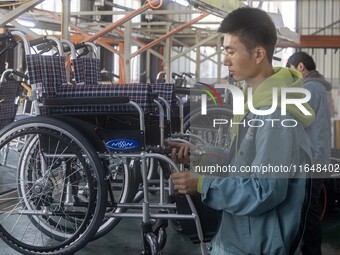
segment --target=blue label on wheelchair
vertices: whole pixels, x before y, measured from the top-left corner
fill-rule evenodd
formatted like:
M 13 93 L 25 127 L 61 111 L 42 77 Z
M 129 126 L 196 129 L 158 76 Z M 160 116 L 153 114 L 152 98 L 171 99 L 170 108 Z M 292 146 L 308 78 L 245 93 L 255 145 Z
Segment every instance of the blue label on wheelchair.
M 113 150 L 130 150 L 136 148 L 140 146 L 139 142 L 138 142 L 134 140 L 128 139 L 114 139 L 116 140 L 111 140 L 107 142 L 106 143 L 107 147 Z

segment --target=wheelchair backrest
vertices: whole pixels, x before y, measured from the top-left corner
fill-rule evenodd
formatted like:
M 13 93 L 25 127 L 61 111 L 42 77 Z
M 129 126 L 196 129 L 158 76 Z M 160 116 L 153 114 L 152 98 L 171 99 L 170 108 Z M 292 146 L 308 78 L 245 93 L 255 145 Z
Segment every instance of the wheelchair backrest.
M 32 55 L 26 55 L 26 60 L 30 82 L 31 84 L 35 84 L 39 92 L 41 97 L 56 97 L 59 89 L 62 86 L 67 85 L 66 73 L 65 64 L 65 60 L 63 56 L 43 55 L 34 54 Z
M 20 86 L 20 82 L 16 81 L 2 81 L 0 84 L 0 129 L 4 127 L 6 125 L 14 121 L 17 109 L 17 105 L 15 101 L 15 100 L 18 95 Z
M 98 84 L 101 80 L 100 64 L 100 60 L 96 58 L 82 57 L 84 58 L 80 58 L 74 59 L 72 61 L 74 69 L 74 73 L 75 83 L 78 85 L 98 85 Z

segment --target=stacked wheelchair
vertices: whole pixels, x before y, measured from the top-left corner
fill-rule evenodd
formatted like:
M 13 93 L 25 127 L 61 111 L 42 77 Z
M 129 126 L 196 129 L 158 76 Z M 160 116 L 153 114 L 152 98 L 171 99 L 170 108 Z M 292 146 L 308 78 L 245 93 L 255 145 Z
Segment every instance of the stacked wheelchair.
M 71 254 L 77 252 L 90 241 L 99 238 L 113 229 L 122 218 L 141 218 L 142 244 L 142 254 L 159 254 L 166 241 L 166 232 L 167 220 L 191 220 L 194 224 L 202 254 L 207 254 L 201 222 L 191 197 L 186 195 L 189 212 L 179 213 L 173 199 L 174 192 L 170 176 L 171 172 L 180 171 L 179 167 L 165 155 L 169 153 L 164 142 L 176 130 L 178 134 L 175 139 L 184 141 L 183 107 L 179 99 L 181 127 L 177 131 L 171 124 L 172 106 L 176 100 L 174 93 L 174 85 L 170 83 L 154 84 L 100 84 L 100 75 L 98 55 L 94 44 L 86 43 L 75 46 L 65 40 L 58 40 L 53 37 L 45 37 L 29 42 L 21 32 L 15 31 L 0 35 L 1 40 L 21 40 L 25 50 L 29 84 L 32 90 L 30 97 L 36 115 L 14 121 L 15 106 L 8 114 L 8 118 L 2 124 L 0 132 L 0 169 L 2 178 L 1 193 L 0 236 L 9 245 L 22 254 Z M 68 82 L 64 54 L 69 50 L 74 71 L 74 82 Z M 13 88 L 15 92 L 9 93 L 12 97 L 18 93 L 18 82 L 1 82 L 0 89 Z M 156 183 L 158 194 L 156 203 L 151 201 L 149 193 L 151 182 Z M 77 53 L 85 49 L 91 49 L 92 56 Z M 230 118 L 230 111 L 221 111 Z M 158 179 L 150 180 L 155 174 Z M 12 102 L 12 98 L 3 99 Z M 2 91 L 0 97 L 6 95 Z

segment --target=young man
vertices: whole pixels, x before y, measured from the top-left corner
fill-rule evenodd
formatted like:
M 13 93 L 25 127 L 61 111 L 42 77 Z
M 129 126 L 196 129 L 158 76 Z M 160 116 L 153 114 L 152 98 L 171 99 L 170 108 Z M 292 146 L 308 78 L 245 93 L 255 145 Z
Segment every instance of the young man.
M 316 115 L 315 120 L 309 128 L 307 128 L 306 132 L 310 142 L 312 154 L 312 163 L 327 167 L 330 162 L 331 150 L 331 116 L 329 99 L 328 95 L 332 88 L 332 86 L 316 69 L 316 64 L 311 56 L 304 52 L 295 52 L 288 60 L 286 66 L 296 70 L 300 72 L 304 78 L 304 87 L 310 91 L 311 97 L 309 103 L 315 112 Z M 322 232 L 320 215 L 322 211 L 319 198 L 320 198 L 323 182 L 323 178 L 317 178 L 317 176 L 313 176 L 312 183 L 311 205 L 308 211 L 307 218 L 306 229 L 303 238 L 304 243 L 302 247 L 302 253 L 305 255 L 321 255 Z
M 234 133 L 234 140 L 226 164 L 233 166 L 235 171 L 229 173 L 224 176 L 200 175 L 190 171 L 171 174 L 175 187 L 180 193 L 189 194 L 201 193 L 203 203 L 210 207 L 222 211 L 222 217 L 219 229 L 212 241 L 212 254 L 216 255 L 239 254 L 245 255 L 254 254 L 275 254 L 279 255 L 294 254 L 298 249 L 300 242 L 307 202 L 308 185 L 305 171 L 292 171 L 309 161 L 310 149 L 304 129 L 310 125 L 314 118 L 314 113 L 307 103 L 303 105 L 309 114 L 302 113 L 295 105 L 288 106 L 286 115 L 280 114 L 282 109 L 278 108 L 268 115 L 257 115 L 251 112 L 245 103 L 245 114 L 234 116 L 234 123 L 239 123 L 232 126 Z M 273 68 L 271 63 L 277 38 L 275 27 L 270 17 L 263 10 L 251 8 L 241 8 L 231 12 L 222 22 L 218 32 L 224 33 L 224 64 L 236 81 L 245 81 L 248 87 L 252 89 L 252 104 L 258 110 L 270 110 L 273 100 L 273 88 L 277 88 L 280 98 L 281 88 L 302 88 L 302 80 L 297 72 L 284 68 Z M 173 147 L 172 156 L 173 160 L 183 163 L 190 161 L 190 151 L 195 145 L 189 144 L 168 143 Z M 288 172 L 269 172 L 243 171 L 247 168 L 260 169 L 268 167 L 285 168 Z M 199 164 L 213 164 L 217 162 L 222 163 L 219 156 L 216 160 L 208 152 L 209 157 L 204 157 Z M 301 99 L 301 94 L 290 93 L 289 98 Z M 281 123 L 292 121 L 296 122 L 295 126 L 287 127 Z M 245 98 L 250 98 L 246 91 Z

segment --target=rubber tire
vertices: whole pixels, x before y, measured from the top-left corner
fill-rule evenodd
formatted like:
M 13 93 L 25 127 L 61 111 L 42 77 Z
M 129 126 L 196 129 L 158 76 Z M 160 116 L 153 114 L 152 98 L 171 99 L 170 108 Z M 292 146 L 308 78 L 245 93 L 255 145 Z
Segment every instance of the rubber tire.
M 151 232 L 147 233 L 146 233 L 144 237 L 145 241 L 145 245 L 144 249 L 145 253 L 143 254 L 148 255 L 160 255 L 160 248 L 158 243 L 157 238 L 155 234 Z
M 226 107 L 214 106 L 208 105 L 207 110 L 207 115 L 202 115 L 200 109 L 196 109 L 191 112 L 188 113 L 184 118 L 184 133 L 192 133 L 196 134 L 192 131 L 190 131 L 190 126 L 192 121 L 193 122 L 197 121 L 204 124 L 201 125 L 205 125 L 208 123 L 212 123 L 213 118 L 214 119 L 222 119 L 220 118 L 227 119 L 228 121 L 233 118 L 232 109 Z M 212 145 L 225 147 L 230 145 L 231 139 L 230 133 L 230 129 L 228 124 L 225 125 L 220 125 L 220 128 L 223 128 L 223 134 L 225 135 L 223 143 L 219 142 L 215 140 L 210 140 L 212 141 L 207 140 L 205 141 Z
M 100 159 L 91 145 L 87 141 L 84 136 L 71 126 L 63 122 L 48 116 L 39 116 L 35 117 L 23 119 L 10 124 L 0 131 L 0 149 L 15 136 L 41 133 L 41 130 L 49 130 L 52 132 L 57 132 L 67 137 L 75 143 L 80 148 L 92 166 L 90 170 L 93 179 L 96 191 L 90 200 L 95 202 L 90 202 L 91 214 L 79 229 L 69 238 L 57 244 L 44 246 L 34 246 L 33 243 L 27 244 L 11 235 L 4 227 L 4 220 L 0 226 L 0 235 L 3 240 L 14 249 L 23 254 L 27 254 L 31 255 L 38 254 L 72 254 L 78 251 L 89 242 L 97 231 L 101 224 L 105 211 L 107 196 L 107 190 L 106 183 L 104 180 L 104 173 Z
M 165 246 L 167 241 L 167 234 L 166 227 L 162 226 L 164 227 L 160 227 L 154 231 L 155 235 L 156 235 L 158 244 L 161 251 Z

